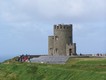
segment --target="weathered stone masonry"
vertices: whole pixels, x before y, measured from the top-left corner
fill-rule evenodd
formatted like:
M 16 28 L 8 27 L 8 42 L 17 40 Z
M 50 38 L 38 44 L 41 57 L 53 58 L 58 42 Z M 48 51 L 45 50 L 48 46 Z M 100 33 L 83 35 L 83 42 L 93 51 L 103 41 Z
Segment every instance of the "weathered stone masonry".
M 67 56 L 76 55 L 76 43 L 73 43 L 73 29 L 71 28 L 73 28 L 72 24 L 67 25 L 66 23 L 66 25 L 62 24 L 57 24 L 59 25 L 54 25 L 54 36 L 49 36 L 48 39 L 48 51 L 49 55 L 51 55 L 56 56 L 54 55 L 60 56 L 64 55 Z

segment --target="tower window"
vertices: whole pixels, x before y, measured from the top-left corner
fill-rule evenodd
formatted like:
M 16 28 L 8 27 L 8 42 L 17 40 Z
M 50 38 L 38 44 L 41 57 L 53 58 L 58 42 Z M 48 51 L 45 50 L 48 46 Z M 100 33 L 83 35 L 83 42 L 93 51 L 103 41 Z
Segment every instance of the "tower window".
M 58 36 L 55 36 L 55 40 L 58 40 L 59 39 Z
M 60 29 L 62 29 L 62 26 L 60 26 Z
M 65 30 L 65 25 L 64 28 Z
M 51 51 L 53 48 L 50 48 Z
M 58 49 L 56 47 L 55 52 L 58 53 Z

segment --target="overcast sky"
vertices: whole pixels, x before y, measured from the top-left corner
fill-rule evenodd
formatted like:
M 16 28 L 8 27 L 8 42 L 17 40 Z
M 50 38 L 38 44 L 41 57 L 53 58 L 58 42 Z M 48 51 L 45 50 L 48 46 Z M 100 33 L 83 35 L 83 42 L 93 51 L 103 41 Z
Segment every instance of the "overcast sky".
M 53 34 L 53 25 L 56 24 L 73 24 L 74 38 L 74 42 L 78 43 L 77 44 L 77 53 L 106 53 L 106 4 L 106 0 L 0 0 L 0 60 L 6 59 L 15 56 L 23 54 L 47 54 L 48 52 L 48 36 Z

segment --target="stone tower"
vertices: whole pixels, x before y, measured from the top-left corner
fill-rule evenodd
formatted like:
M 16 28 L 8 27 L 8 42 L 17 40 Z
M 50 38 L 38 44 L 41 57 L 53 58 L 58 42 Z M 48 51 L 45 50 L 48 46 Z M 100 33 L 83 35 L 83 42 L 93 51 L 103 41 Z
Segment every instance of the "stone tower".
M 76 43 L 73 43 L 73 34 L 72 36 L 73 33 L 72 24 L 67 25 L 61 24 L 57 24 L 59 25 L 54 25 L 54 36 L 49 36 L 48 39 L 48 51 L 49 55 L 53 55 L 53 56 L 57 55 L 62 56 L 63 55 L 67 56 L 76 55 Z

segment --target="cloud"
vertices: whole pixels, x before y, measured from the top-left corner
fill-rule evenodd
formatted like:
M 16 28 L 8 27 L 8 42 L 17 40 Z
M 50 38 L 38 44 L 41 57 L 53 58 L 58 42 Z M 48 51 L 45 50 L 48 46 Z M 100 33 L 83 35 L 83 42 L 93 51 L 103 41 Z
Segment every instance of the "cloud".
M 16 21 L 45 21 L 49 22 L 47 21 L 55 22 L 57 20 L 61 22 L 62 21 L 75 21 L 79 22 L 84 21 L 100 21 L 101 19 L 104 20 L 105 14 L 106 12 L 105 7 L 106 9 L 105 3 L 106 1 L 104 0 L 66 0 L 68 1 L 62 0 L 14 0 L 16 1 L 12 0 L 10 2 L 8 1 L 1 1 L 1 5 L 2 3 L 1 7 L 0 5 L 1 9 L 0 7 L 2 19 L 4 19 L 4 20 L 13 22 Z
M 84 26 L 88 26 L 88 24 L 93 24 L 91 23 L 97 24 L 101 24 L 102 21 L 104 25 L 101 26 L 105 26 L 106 20 L 106 15 L 105 17 L 106 11 L 106 4 L 105 6 L 106 0 L 66 0 L 68 1 L 62 0 L 15 0 L 7 1 L 1 0 L 0 3 L 0 22 L 6 24 L 10 26 L 15 30 L 19 30 L 28 29 L 30 30 L 30 27 L 33 31 L 33 28 L 38 30 L 42 32 L 43 33 L 49 29 L 50 31 L 50 27 L 47 27 L 48 26 L 46 25 L 52 26 L 53 24 L 64 23 L 70 23 L 74 24 L 74 28 L 76 31 L 81 30 L 82 30 L 86 27 Z M 43 26 L 47 26 L 45 27 Z
M 100 24 L 100 22 L 104 22 L 105 24 L 106 18 L 105 20 L 106 15 L 105 17 L 106 10 L 105 9 L 106 5 L 104 4 L 106 1 L 104 0 L 66 0 L 68 1 L 62 0 L 16 0 L 6 1 L 2 0 L 1 2 L 0 0 L 0 22 L 3 24 L 7 24 L 11 29 L 11 34 L 16 33 L 14 34 L 21 35 L 21 32 L 28 31 L 33 32 L 33 30 L 38 30 L 40 34 L 41 33 L 47 35 L 51 33 L 50 31 L 52 31 L 51 28 L 55 24 L 63 23 L 70 24 L 70 23 L 74 24 L 74 30 L 76 34 L 78 32 L 76 31 L 84 30 L 86 25 L 87 27 L 88 25 L 86 24 L 91 24 L 93 23 Z

